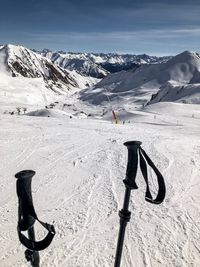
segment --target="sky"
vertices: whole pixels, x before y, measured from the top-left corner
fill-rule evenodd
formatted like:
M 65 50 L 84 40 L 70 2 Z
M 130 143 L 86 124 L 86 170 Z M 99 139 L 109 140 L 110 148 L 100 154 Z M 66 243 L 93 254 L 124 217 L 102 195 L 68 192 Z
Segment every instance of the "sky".
M 5 44 L 9 43 L 23 45 L 27 47 L 40 50 L 44 48 L 48 48 L 52 50 L 61 50 L 75 52 L 87 52 L 122 53 L 159 55 L 172 55 L 177 54 L 185 50 L 200 52 L 200 0 L 112 0 L 0 0 L 0 44 Z

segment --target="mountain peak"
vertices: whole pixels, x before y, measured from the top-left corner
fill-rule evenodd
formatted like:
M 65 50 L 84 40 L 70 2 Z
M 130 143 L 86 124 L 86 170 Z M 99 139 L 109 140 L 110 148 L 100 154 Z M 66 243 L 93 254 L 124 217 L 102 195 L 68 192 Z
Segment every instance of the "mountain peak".
M 154 95 L 155 99 L 153 100 L 156 102 L 165 100 L 170 101 L 170 97 L 167 97 L 172 95 L 168 91 L 176 88 L 175 93 L 175 97 L 173 93 L 172 101 L 181 101 L 183 100 L 197 103 L 200 99 L 195 100 L 195 89 L 198 89 L 193 85 L 200 83 L 200 57 L 198 53 L 189 51 L 185 51 L 174 57 L 165 63 L 155 64 L 144 64 L 137 68 L 130 71 L 126 71 L 115 74 L 110 74 L 96 85 L 93 91 L 88 89 L 89 93 L 88 95 L 86 90 L 81 96 L 81 99 L 99 105 L 107 101 L 108 101 L 107 92 L 109 92 L 109 97 L 110 101 L 117 102 L 117 99 L 123 99 L 128 96 L 136 103 L 144 103 L 148 100 L 150 92 Z M 156 94 L 161 87 L 163 95 Z M 190 100 L 187 99 L 187 95 L 190 95 Z M 163 88 L 167 88 L 165 92 Z
M 44 81 L 47 87 L 57 92 L 58 93 L 63 92 L 67 89 L 70 89 L 76 87 L 78 88 L 78 85 L 75 79 L 71 76 L 69 72 L 53 64 L 49 59 L 42 56 L 25 47 L 18 45 L 7 44 L 0 49 L 0 71 L 6 74 L 14 77 L 21 76 L 29 78 L 42 78 Z
M 169 62 L 173 61 L 172 62 L 178 61 L 176 62 L 191 62 L 191 60 L 198 61 L 200 60 L 200 55 L 198 53 L 191 51 L 186 50 L 186 51 L 183 52 L 175 56 L 170 60 L 169 61 Z
M 45 48 L 40 52 L 45 53 L 52 52 L 50 49 L 46 48 Z

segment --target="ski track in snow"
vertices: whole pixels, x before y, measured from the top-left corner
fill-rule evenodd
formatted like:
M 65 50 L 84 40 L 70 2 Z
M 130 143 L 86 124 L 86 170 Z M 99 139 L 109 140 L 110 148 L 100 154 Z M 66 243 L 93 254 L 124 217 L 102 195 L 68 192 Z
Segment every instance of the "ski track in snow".
M 127 152 L 122 142 L 129 140 L 141 140 L 145 150 L 163 174 L 165 178 L 167 189 L 166 199 L 162 205 L 152 205 L 144 201 L 145 189 L 144 181 L 139 170 L 136 182 L 140 189 L 132 192 L 130 205 L 131 219 L 127 226 L 121 267 L 128 267 L 196 267 L 200 266 L 200 229 L 199 170 L 200 143 L 199 138 L 200 128 L 199 121 L 187 119 L 181 126 L 172 123 L 168 113 L 164 121 L 168 126 L 161 125 L 163 117 L 155 119 L 153 124 L 146 124 L 146 117 L 139 122 L 125 125 L 117 125 L 95 120 L 72 120 L 64 118 L 47 118 L 0 115 L 0 123 L 4 126 L 0 128 L 1 147 L 0 152 L 0 177 L 1 181 L 0 190 L 0 266 L 7 267 L 18 267 L 27 266 L 24 256 L 24 248 L 19 243 L 16 230 L 17 222 L 17 200 L 14 174 L 23 169 L 32 169 L 36 171 L 32 184 L 34 204 L 38 215 L 41 220 L 54 223 L 56 230 L 56 236 L 49 248 L 41 252 L 41 266 L 76 267 L 95 267 L 99 266 L 108 267 L 113 266 L 119 226 L 118 210 L 122 208 L 125 188 L 122 181 L 125 176 L 127 156 Z M 149 170 L 152 191 L 156 188 L 153 173 Z M 38 229 L 37 235 L 40 239 L 44 234 L 43 230 Z

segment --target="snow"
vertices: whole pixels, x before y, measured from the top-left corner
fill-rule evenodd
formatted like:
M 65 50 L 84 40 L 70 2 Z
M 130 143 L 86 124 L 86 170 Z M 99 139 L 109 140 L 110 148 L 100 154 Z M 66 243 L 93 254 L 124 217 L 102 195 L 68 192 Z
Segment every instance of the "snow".
M 95 79 L 89 78 L 90 88 L 79 92 L 78 88 L 68 92 L 60 91 L 61 95 L 47 88 L 43 78 L 9 77 L 1 68 L 0 75 L 0 180 L 0 265 L 4 267 L 24 267 L 28 265 L 24 257 L 25 248 L 20 245 L 17 234 L 17 212 L 18 202 L 16 192 L 16 180 L 14 176 L 19 170 L 30 169 L 36 171 L 32 185 L 34 204 L 39 218 L 55 225 L 56 235 L 50 247 L 40 253 L 42 266 L 69 267 L 113 267 L 118 234 L 119 222 L 118 212 L 122 207 L 125 188 L 123 182 L 125 176 L 127 160 L 127 149 L 123 145 L 124 141 L 140 140 L 143 147 L 165 178 L 167 190 L 166 199 L 161 205 L 153 205 L 144 201 L 145 183 L 139 170 L 136 182 L 140 188 L 131 194 L 130 210 L 133 214 L 127 227 L 122 260 L 122 267 L 175 267 L 200 266 L 199 230 L 200 206 L 199 158 L 200 154 L 200 105 L 194 104 L 199 102 L 199 57 L 197 53 L 185 52 L 164 65 L 143 66 L 135 71 L 122 72 L 108 76 L 94 87 Z M 73 71 L 69 71 L 69 75 L 77 81 L 78 87 L 86 86 L 88 79 Z M 156 186 L 155 177 L 149 169 L 151 187 L 155 193 Z M 46 233 L 36 224 L 37 239 L 41 239 Z M 17 115 L 16 107 L 27 108 L 26 114 Z M 111 110 L 115 110 L 119 123 L 114 125 Z M 159 93 L 145 106 L 141 105 L 150 100 L 152 92 L 156 92 L 160 89 Z M 0 65 L 5 65 L 5 58 L 1 52 Z M 7 114 L 12 111 L 16 111 L 14 115 Z M 183 100 L 190 104 L 182 104 Z
M 80 74 L 87 76 L 90 76 L 100 78 L 104 77 L 107 75 L 107 71 L 102 68 L 97 64 L 100 62 L 94 62 L 94 59 L 86 54 L 82 53 L 65 53 L 65 54 L 57 52 L 48 52 L 46 53 L 42 53 L 44 56 L 51 60 L 56 64 L 65 69 L 72 71 L 74 70 Z
M 67 116 L 68 118 L 72 118 L 76 119 L 76 117 L 71 114 L 61 110 L 55 109 L 38 109 L 40 110 L 36 110 L 26 113 L 27 116 L 45 117 L 49 117 L 60 118 L 64 116 Z
M 16 107 L 27 107 L 28 111 L 32 111 L 32 110 L 44 108 L 46 106 L 55 102 L 62 101 L 62 99 L 66 97 L 69 101 L 73 92 L 78 92 L 81 88 L 85 88 L 87 84 L 92 85 L 96 82 L 96 79 L 91 77 L 83 77 L 79 74 L 75 72 L 70 72 L 71 77 L 77 81 L 78 87 L 68 92 L 68 88 L 63 87 L 63 89 L 56 87 L 52 90 L 46 86 L 46 84 L 42 78 L 28 78 L 20 76 L 18 77 L 12 77 L 0 72 L 0 112 L 4 112 L 8 111 L 9 112 L 16 111 Z
M 0 74 L 0 111 L 4 111 L 8 109 L 10 112 L 14 109 L 19 106 L 23 107 L 24 106 L 28 108 L 28 109 L 32 109 L 36 108 L 43 107 L 52 101 L 56 99 L 56 96 L 54 92 L 46 88 L 44 82 L 42 78 L 36 78 L 32 79 L 23 77 L 10 77 L 4 74 Z
M 93 86 L 101 80 L 93 77 L 87 76 L 83 76 L 78 73 L 74 70 L 70 71 L 69 69 L 68 72 L 76 81 L 78 85 L 78 88 L 83 89 L 88 88 L 86 87 L 91 87 Z
M 38 76 L 39 78 L 39 73 L 45 74 L 45 70 L 46 71 L 44 67 L 40 61 L 43 58 L 39 55 L 37 55 L 37 54 L 22 46 L 18 46 L 10 44 L 6 45 L 2 48 L 1 53 L 3 53 L 7 54 L 7 64 L 11 64 L 16 61 L 20 62 L 24 67 L 26 69 L 31 69 L 33 73 L 32 75 Z
M 1 142 L 0 157 L 1 179 L 0 190 L 1 194 L 0 203 L 0 258 L 1 266 L 10 266 L 20 267 L 27 266 L 24 256 L 24 248 L 19 243 L 16 229 L 17 225 L 17 202 L 15 173 L 24 169 L 34 169 L 37 175 L 33 177 L 33 199 L 38 216 L 44 221 L 54 223 L 56 230 L 56 236 L 49 248 L 40 253 L 41 257 L 41 266 L 80 266 L 109 267 L 113 265 L 119 225 L 118 210 L 122 208 L 124 192 L 123 180 L 125 176 L 127 157 L 127 151 L 123 144 L 127 140 L 142 140 L 143 147 L 165 177 L 167 192 L 166 198 L 163 204 L 154 206 L 144 201 L 145 183 L 139 171 L 137 178 L 138 190 L 132 192 L 131 198 L 130 209 L 132 216 L 127 228 L 122 259 L 122 267 L 155 266 L 161 267 L 188 266 L 199 266 L 200 262 L 199 244 L 200 234 L 199 227 L 200 209 L 199 190 L 200 152 L 200 105 L 195 105 L 175 103 L 158 103 L 137 111 L 130 110 L 122 119 L 131 119 L 130 123 L 113 124 L 109 121 L 93 119 L 71 119 L 55 110 L 56 116 L 49 117 L 17 115 L 0 115 L 0 136 Z M 43 230 L 36 225 L 38 239 L 44 236 Z
M 11 44 L 3 46 L 0 50 L 0 76 L 1 73 L 18 77 L 39 78 L 43 78 L 44 81 L 47 87 L 52 90 L 58 94 L 65 94 L 68 90 L 81 89 L 91 86 L 101 80 L 90 77 L 81 75 L 74 70 L 71 71 L 65 70 L 58 66 L 53 64 L 51 60 L 26 48 L 22 46 L 10 45 Z M 0 79 L 1 82 L 1 76 Z
M 103 105 L 108 101 L 108 97 L 113 102 L 118 100 L 116 99 L 124 99 L 124 101 L 131 98 L 131 102 L 135 104 L 145 104 L 150 101 L 152 93 L 154 97 L 150 103 L 155 103 L 161 101 L 175 101 L 196 104 L 200 103 L 199 85 L 200 83 L 200 58 L 199 54 L 192 52 L 186 51 L 167 61 L 169 62 L 157 64 L 148 64 L 142 65 L 138 68 L 127 71 L 123 71 L 109 75 L 103 79 L 92 88 L 81 92 L 80 99 L 96 105 Z
M 55 65 L 49 60 L 22 46 L 10 45 L 1 46 L 0 53 L 0 111 L 11 112 L 16 111 L 16 107 L 27 107 L 28 111 L 43 108 L 53 102 L 58 100 L 60 96 L 67 95 L 68 97 L 73 93 L 88 86 L 92 86 L 100 80 L 95 78 L 80 75 L 75 70 L 71 71 L 65 70 Z M 13 62 L 20 64 L 17 70 L 13 66 Z M 15 77 L 12 77 L 12 73 Z
M 102 53 L 72 53 L 70 52 L 66 53 L 58 51 L 51 52 L 51 51 L 45 49 L 40 53 L 60 66 L 65 69 L 71 70 L 75 70 L 81 74 L 94 77 L 101 78 L 105 77 L 110 71 L 105 66 L 105 64 L 121 65 L 125 65 L 128 63 L 138 63 L 142 64 L 151 63 L 165 62 L 172 57 L 159 57 L 144 55 L 137 55 L 125 54 L 123 55 L 111 53 L 106 54 Z
M 123 64 L 129 62 L 134 62 L 141 61 L 141 63 L 145 63 L 147 62 L 152 63 L 165 62 L 171 58 L 171 56 L 161 57 L 152 56 L 143 54 L 144 55 L 127 54 L 107 53 L 108 54 L 102 53 L 81 53 L 65 52 L 55 51 L 53 52 L 49 50 L 44 49 L 44 50 L 40 52 L 38 51 L 40 53 L 50 59 L 51 59 L 55 60 L 59 62 L 63 61 L 63 59 L 69 60 L 74 59 L 78 59 L 78 60 L 82 59 L 89 62 L 91 61 L 94 63 L 99 64 L 104 63 Z
M 179 102 L 187 103 L 192 104 L 200 104 L 200 83 L 192 84 L 188 84 L 173 82 L 168 82 L 168 83 L 160 87 L 160 89 L 158 92 L 152 99 L 149 103 L 154 103 L 162 101 Z
M 6 62 L 7 56 L 4 50 L 1 50 L 3 47 L 0 46 L 0 76 L 2 72 L 3 73 L 8 75 L 8 72 L 6 66 Z

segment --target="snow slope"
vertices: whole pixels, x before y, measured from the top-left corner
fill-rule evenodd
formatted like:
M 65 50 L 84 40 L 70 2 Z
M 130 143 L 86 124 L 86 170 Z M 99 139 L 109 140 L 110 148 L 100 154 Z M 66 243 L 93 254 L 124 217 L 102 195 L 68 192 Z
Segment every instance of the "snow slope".
M 160 89 L 157 94 L 152 95 L 152 97 L 149 103 L 150 104 L 166 101 L 173 102 L 178 102 L 194 104 L 200 104 L 200 83 L 194 84 L 188 84 L 173 82 L 168 82 L 168 83 L 160 87 Z
M 95 85 L 95 87 L 84 91 L 81 95 L 81 99 L 90 103 L 97 104 L 102 104 L 108 100 L 115 101 L 120 98 L 126 102 L 127 99 L 131 99 L 131 102 L 137 104 L 137 103 L 144 104 L 150 101 L 152 93 L 154 99 L 153 103 L 160 101 L 176 101 L 190 103 L 200 103 L 199 91 L 200 75 L 200 58 L 199 54 L 192 52 L 186 51 L 174 57 L 165 63 L 148 65 L 141 65 L 139 68 L 128 71 L 123 71 L 119 73 L 111 74 Z M 185 90 L 180 91 L 181 86 Z M 162 95 L 165 95 L 168 94 L 167 98 Z M 162 91 L 158 92 L 159 88 Z M 177 93 L 178 90 L 180 94 Z
M 45 58 L 40 55 L 33 52 L 25 47 L 12 45 L 6 45 L 0 49 L 0 58 L 3 59 L 0 63 L 4 66 L 2 67 L 7 69 L 7 73 L 13 77 L 20 76 L 31 78 L 38 78 L 42 77 L 46 83 L 50 87 L 60 87 L 60 88 L 64 87 L 70 89 L 78 86 L 75 80 L 71 77 L 69 73 L 55 65 L 49 60 Z
M 0 109 L 3 110 L 6 106 L 14 108 L 18 106 L 28 106 L 32 105 L 42 107 L 56 100 L 61 95 L 70 95 L 71 93 L 83 88 L 94 85 L 94 83 L 100 80 L 90 77 L 83 76 L 75 71 L 71 71 L 65 70 L 55 65 L 48 59 L 43 57 L 24 47 L 12 45 L 5 45 L 0 48 L 0 105 L 1 103 Z
M 59 101 L 60 97 L 64 94 L 69 99 L 72 93 L 66 88 L 61 88 L 53 87 L 53 89 L 46 87 L 46 83 L 44 82 L 43 78 L 33 78 L 17 77 L 13 77 L 0 73 L 0 113 L 8 111 L 11 112 L 16 111 L 17 106 L 22 108 L 25 107 L 29 110 L 27 111 L 33 110 L 47 106 L 51 103 Z M 74 91 L 78 90 L 74 88 Z
M 132 192 L 130 207 L 132 217 L 127 227 L 122 262 L 122 267 L 172 267 L 176 266 L 187 267 L 200 265 L 199 241 L 200 237 L 199 221 L 200 215 L 200 195 L 199 177 L 200 165 L 199 161 L 200 151 L 200 105 L 187 105 L 174 103 L 160 103 L 147 106 L 144 110 L 132 112 L 132 121 L 124 125 L 120 124 L 116 125 L 106 121 L 82 119 L 71 119 L 62 115 L 55 117 L 40 117 L 0 115 L 0 137 L 1 141 L 0 160 L 0 255 L 1 266 L 8 267 L 26 267 L 27 263 L 24 258 L 24 249 L 19 243 L 16 230 L 17 222 L 17 202 L 15 173 L 24 169 L 32 169 L 36 171 L 36 175 L 33 179 L 33 197 L 37 214 L 43 221 L 54 222 L 56 229 L 56 236 L 49 248 L 41 252 L 41 266 L 69 267 L 109 267 L 114 265 L 114 258 L 119 225 L 118 210 L 122 208 L 124 192 L 124 186 L 122 181 L 125 176 L 127 157 L 127 152 L 122 143 L 129 140 L 139 140 L 143 142 L 143 147 L 163 174 L 165 178 L 167 189 L 166 199 L 163 204 L 154 206 L 144 201 L 145 184 L 140 172 L 136 178 L 140 189 Z M 36 225 L 38 239 L 44 235 L 43 230 Z M 150 181 L 155 178 L 150 174 Z
M 33 109 L 37 107 L 43 107 L 55 99 L 55 94 L 53 91 L 46 88 L 42 78 L 38 78 L 32 79 L 21 77 L 17 77 L 13 78 L 3 74 L 0 74 L 0 112 L 8 110 L 11 111 L 19 106 L 23 107 L 22 106 Z

